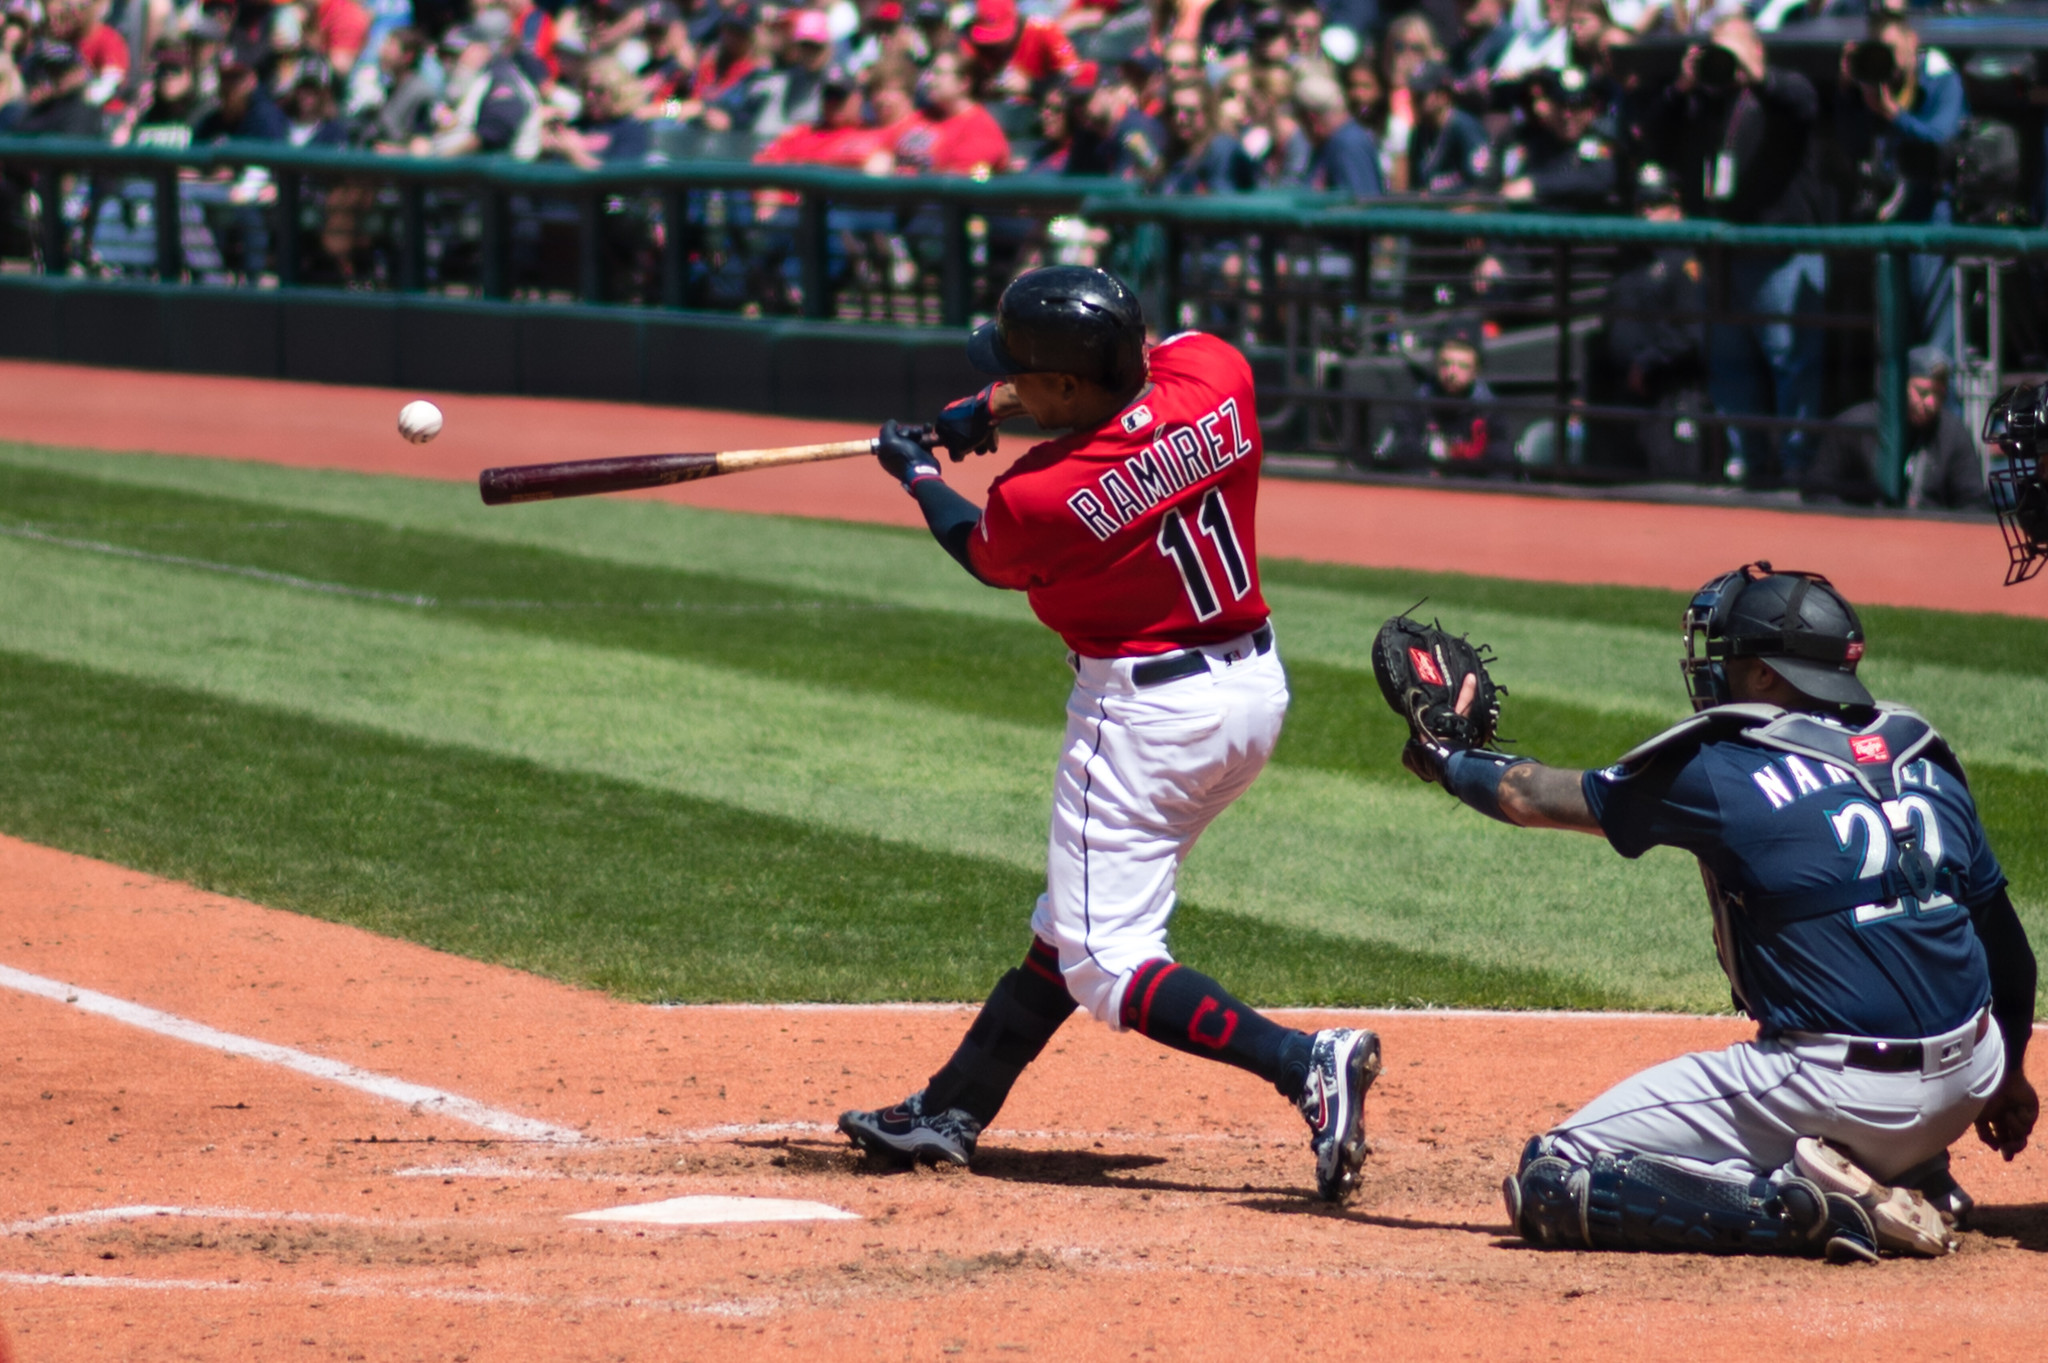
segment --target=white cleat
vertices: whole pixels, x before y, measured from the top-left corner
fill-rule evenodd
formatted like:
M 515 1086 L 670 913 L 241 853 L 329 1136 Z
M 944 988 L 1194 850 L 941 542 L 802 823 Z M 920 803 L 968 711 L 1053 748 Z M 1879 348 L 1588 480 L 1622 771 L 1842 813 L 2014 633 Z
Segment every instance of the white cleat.
M 1796 1142 L 1794 1160 L 1800 1174 L 1828 1192 L 1848 1197 L 1866 1211 L 1881 1249 L 1923 1257 L 1942 1257 L 1957 1248 L 1940 1213 L 1920 1192 L 1883 1185 L 1836 1146 L 1810 1136 Z

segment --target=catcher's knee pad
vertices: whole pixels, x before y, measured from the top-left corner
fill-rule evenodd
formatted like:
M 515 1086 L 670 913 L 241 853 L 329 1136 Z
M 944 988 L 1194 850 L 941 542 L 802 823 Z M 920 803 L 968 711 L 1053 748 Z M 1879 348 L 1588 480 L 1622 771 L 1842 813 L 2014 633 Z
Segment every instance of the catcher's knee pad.
M 1519 1234 L 1533 1246 L 1614 1250 L 1689 1250 L 1698 1252 L 1820 1254 L 1830 1241 L 1830 1207 L 1821 1189 L 1801 1177 L 1738 1177 L 1703 1173 L 1655 1156 L 1596 1154 L 1588 1164 L 1555 1155 L 1538 1137 L 1525 1150 L 1521 1169 L 1504 1191 Z

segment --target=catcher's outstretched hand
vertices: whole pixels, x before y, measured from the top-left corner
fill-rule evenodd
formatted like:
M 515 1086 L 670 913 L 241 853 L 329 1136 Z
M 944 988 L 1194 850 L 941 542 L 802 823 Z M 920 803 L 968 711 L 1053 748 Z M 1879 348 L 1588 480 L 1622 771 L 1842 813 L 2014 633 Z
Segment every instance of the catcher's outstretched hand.
M 1402 764 L 1421 779 L 1442 783 L 1445 761 L 1457 751 L 1490 747 L 1498 727 L 1499 697 L 1506 692 L 1491 679 L 1486 666 L 1491 653 L 1461 636 L 1449 635 L 1436 621 L 1426 625 L 1405 615 L 1388 619 L 1376 636 L 1373 648 L 1374 675 L 1387 702 L 1409 727 L 1410 737 L 1402 752 Z

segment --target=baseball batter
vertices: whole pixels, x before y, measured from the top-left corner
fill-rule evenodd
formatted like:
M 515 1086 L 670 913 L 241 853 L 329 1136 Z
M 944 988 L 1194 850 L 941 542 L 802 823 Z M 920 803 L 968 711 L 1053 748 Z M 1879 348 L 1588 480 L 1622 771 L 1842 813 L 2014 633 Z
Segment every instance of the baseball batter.
M 1835 1261 L 1874 1261 L 1879 1253 L 1945 1254 L 1970 1201 L 1948 1174 L 1947 1147 L 1971 1126 L 2009 1160 L 2026 1146 L 2039 1106 L 2023 1070 L 2035 999 L 2035 960 L 1956 758 L 1925 718 L 1874 700 L 1856 676 L 1865 638 L 1854 609 L 1823 578 L 1757 563 L 1721 576 L 1698 592 L 1685 615 L 1686 673 L 1696 715 L 1597 772 L 1567 771 L 1442 740 L 1425 706 L 1410 708 L 1415 733 L 1404 761 L 1477 809 L 1506 823 L 1598 833 L 1631 859 L 1660 844 L 1697 856 L 1714 916 L 1716 945 L 1737 1006 L 1759 1023 L 1756 1041 L 1679 1058 L 1629 1078 L 1530 1143 L 1504 1191 L 1509 1214 L 1528 1242 L 1585 1249 L 1675 1249 L 1822 1254 Z M 1425 645 L 1415 662 L 1425 686 L 1451 687 L 1469 709 L 1477 678 L 1451 678 Z
M 1075 677 L 1055 784 L 1047 882 L 1030 921 L 1034 939 L 1022 963 L 998 982 L 957 1050 L 920 1091 L 890 1108 L 843 1113 L 839 1127 L 872 1156 L 966 1164 L 1018 1078 L 1078 1005 L 1103 1023 L 1260 1075 L 1296 1104 L 1308 1123 L 1320 1196 L 1338 1202 L 1354 1190 L 1365 1153 L 1362 1102 L 1381 1065 L 1373 1032 L 1336 1028 L 1309 1034 L 1274 1023 L 1166 950 L 1180 863 L 1208 825 L 1258 777 L 1277 740 L 1290 696 L 1259 584 L 1253 529 L 1262 449 L 1248 362 L 1225 341 L 1193 333 L 1168 338 L 1146 355 L 1140 304 L 1122 283 L 1102 270 L 1054 266 L 1021 275 L 1003 292 L 996 319 L 972 335 L 968 355 L 979 370 L 1006 379 L 945 411 L 935 429 L 955 458 L 992 447 L 998 422 L 1027 412 L 1041 428 L 1070 433 L 1032 448 L 994 483 L 984 510 L 947 487 L 932 452 L 890 423 L 883 425 L 877 456 L 921 506 L 935 538 L 972 575 L 989 586 L 1026 591 L 1036 615 L 1066 641 Z

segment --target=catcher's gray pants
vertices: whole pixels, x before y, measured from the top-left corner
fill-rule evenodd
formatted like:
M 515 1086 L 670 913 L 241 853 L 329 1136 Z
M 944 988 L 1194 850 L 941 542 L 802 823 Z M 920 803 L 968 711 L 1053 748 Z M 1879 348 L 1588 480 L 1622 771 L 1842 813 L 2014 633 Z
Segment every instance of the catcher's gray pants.
M 1840 1145 L 1868 1172 L 1883 1182 L 1943 1151 L 1966 1130 L 2003 1079 L 2004 1049 L 1997 1027 L 1981 1013 L 1956 1031 L 1923 1041 L 1923 1065 L 1912 1072 L 1880 1072 L 1844 1064 L 1851 1038 L 1797 1033 L 1679 1057 L 1624 1080 L 1551 1130 L 1552 1152 L 1584 1164 L 1597 1153 L 1665 1155 L 1705 1171 L 1744 1176 L 1772 1173 L 1790 1162 L 1799 1137 L 1820 1137 Z

